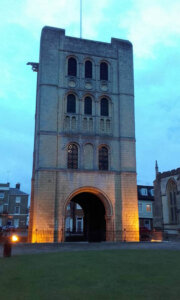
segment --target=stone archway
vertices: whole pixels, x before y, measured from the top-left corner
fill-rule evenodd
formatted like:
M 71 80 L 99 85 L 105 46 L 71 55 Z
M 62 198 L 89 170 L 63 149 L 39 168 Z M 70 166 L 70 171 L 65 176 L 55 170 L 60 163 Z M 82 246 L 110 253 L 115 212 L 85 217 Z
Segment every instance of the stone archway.
M 73 192 L 69 197 L 65 205 L 65 213 L 68 205 L 74 206 L 74 204 L 78 204 L 82 207 L 83 213 L 83 238 L 80 240 L 85 240 L 90 242 L 107 241 L 114 241 L 114 235 L 112 215 L 112 206 L 110 202 L 104 194 L 100 191 L 96 189 L 90 187 L 88 188 L 83 188 Z M 72 236 L 67 240 L 73 241 L 77 240 L 77 235 L 73 228 Z M 72 222 L 74 222 L 74 216 L 72 216 Z M 72 229 L 74 226 L 72 224 Z M 76 211 L 74 208 L 74 212 Z

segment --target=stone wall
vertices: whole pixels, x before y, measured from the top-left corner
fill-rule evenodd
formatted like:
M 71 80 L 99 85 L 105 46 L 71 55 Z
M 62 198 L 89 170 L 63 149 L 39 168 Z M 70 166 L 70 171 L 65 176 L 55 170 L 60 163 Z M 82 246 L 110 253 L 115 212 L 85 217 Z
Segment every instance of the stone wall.
M 30 228 L 29 240 L 35 242 L 51 242 L 55 240 L 64 241 L 64 222 L 65 206 L 75 192 L 80 193 L 82 189 L 98 195 L 104 204 L 112 208 L 111 214 L 108 213 L 108 207 L 105 207 L 106 213 L 107 240 L 139 240 L 138 233 L 138 212 L 136 178 L 135 136 L 134 115 L 134 91 L 132 46 L 130 42 L 113 38 L 110 43 L 104 43 L 65 36 L 65 31 L 57 28 L 46 27 L 42 30 L 37 92 L 33 179 L 33 185 L 31 199 Z M 78 148 L 78 170 L 67 170 L 68 143 L 75 143 Z M 107 146 L 109 165 L 107 171 L 99 171 L 98 152 L 101 145 Z M 77 61 L 77 77 L 72 77 L 67 74 L 68 57 L 75 57 Z M 76 96 L 76 113 L 67 113 L 67 96 L 70 92 Z M 87 58 L 91 59 L 93 68 L 93 78 L 87 79 L 84 75 L 84 63 Z M 84 116 L 84 99 L 88 94 L 92 99 L 92 116 Z M 102 97 L 108 98 L 109 112 L 108 117 L 100 116 L 100 104 Z M 99 76 L 101 61 L 108 62 L 108 81 L 102 81 Z M 39 233 L 44 230 L 44 237 Z M 124 231 L 126 236 L 124 239 Z

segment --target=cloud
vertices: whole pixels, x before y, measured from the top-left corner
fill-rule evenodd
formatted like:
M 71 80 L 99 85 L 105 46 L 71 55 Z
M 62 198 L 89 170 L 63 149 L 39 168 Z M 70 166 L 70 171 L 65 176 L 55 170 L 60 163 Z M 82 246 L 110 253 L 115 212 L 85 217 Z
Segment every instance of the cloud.
M 31 31 L 35 38 L 39 39 L 39 32 L 43 26 L 47 25 L 66 29 L 67 33 L 75 36 L 79 36 L 80 20 L 80 0 L 74 0 L 72 1 L 68 0 L 28 0 L 21 2 L 19 9 L 19 14 L 11 14 L 11 18 L 8 19 L 10 23 L 18 24 L 26 29 Z M 93 0 L 91 1 L 83 2 L 83 32 L 86 38 L 95 38 L 98 32 L 97 27 L 104 20 L 104 16 L 103 12 L 104 8 L 110 4 L 111 0 L 101 0 L 97 1 Z
M 127 33 L 127 37 L 133 42 L 135 50 L 135 56 L 143 58 L 155 57 L 156 55 L 155 51 L 158 45 L 166 46 L 170 47 L 176 46 L 177 42 L 176 38 L 179 36 L 180 32 L 180 17 L 179 19 L 180 4 L 179 0 L 158 0 L 160 1 L 154 0 L 149 1 L 143 0 L 133 0 L 131 9 L 122 17 L 122 14 L 119 24 L 119 28 L 125 28 Z
M 132 40 L 134 46 L 135 94 L 136 120 L 137 154 L 138 175 L 141 183 L 152 183 L 155 158 L 159 161 L 160 170 L 177 167 L 180 162 L 179 157 L 180 148 L 179 143 L 180 124 L 178 120 L 180 115 L 179 86 L 179 73 L 180 57 L 179 53 L 180 43 L 179 39 L 180 29 L 180 20 L 179 16 L 180 6 L 180 0 L 127 0 L 95 0 L 89 1 L 83 0 L 83 38 L 110 42 L 110 36 Z M 30 189 L 30 183 L 32 156 L 36 85 L 36 75 L 26 65 L 27 61 L 38 61 L 40 32 L 43 26 L 47 25 L 66 29 L 66 35 L 79 37 L 79 0 L 1 0 L 0 20 L 1 44 L 0 52 L 1 68 L 0 92 L 1 130 L 1 155 L 3 159 L 1 166 L 1 175 L 11 170 L 11 182 L 22 181 Z

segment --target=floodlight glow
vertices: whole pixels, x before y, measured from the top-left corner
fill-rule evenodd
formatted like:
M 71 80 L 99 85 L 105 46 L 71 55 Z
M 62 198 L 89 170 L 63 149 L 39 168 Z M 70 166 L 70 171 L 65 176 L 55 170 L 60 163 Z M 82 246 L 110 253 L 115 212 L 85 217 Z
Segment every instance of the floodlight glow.
M 14 242 L 17 242 L 19 239 L 17 235 L 12 235 L 11 239 L 13 243 Z

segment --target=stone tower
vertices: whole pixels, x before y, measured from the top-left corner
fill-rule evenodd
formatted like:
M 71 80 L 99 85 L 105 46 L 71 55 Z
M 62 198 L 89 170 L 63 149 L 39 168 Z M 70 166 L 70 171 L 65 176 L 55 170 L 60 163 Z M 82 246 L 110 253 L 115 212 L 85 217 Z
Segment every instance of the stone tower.
M 40 57 L 37 84 L 34 151 L 31 200 L 29 235 L 29 242 L 60 242 L 65 240 L 65 226 L 67 205 L 72 201 L 80 205 L 84 212 L 84 233 L 86 240 L 91 241 L 103 240 L 110 241 L 139 241 L 138 205 L 137 198 L 136 171 L 135 140 L 133 60 L 132 44 L 128 41 L 112 38 L 110 43 L 99 42 L 66 36 L 64 30 L 45 26 L 42 31 L 40 49 Z

